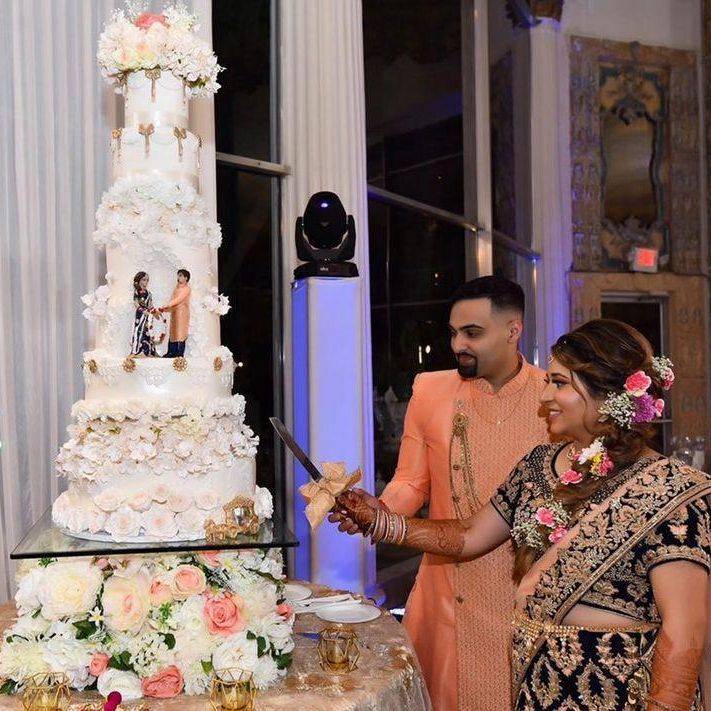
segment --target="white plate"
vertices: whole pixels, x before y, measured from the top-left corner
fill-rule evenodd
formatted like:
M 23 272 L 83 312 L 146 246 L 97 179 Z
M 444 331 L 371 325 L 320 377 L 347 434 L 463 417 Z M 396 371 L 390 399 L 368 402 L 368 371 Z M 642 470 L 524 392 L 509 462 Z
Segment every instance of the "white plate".
M 284 594 L 287 601 L 292 602 L 298 602 L 310 598 L 312 595 L 312 590 L 305 586 L 294 583 L 286 583 L 284 590 Z
M 338 623 L 354 623 L 367 622 L 378 618 L 382 611 L 377 607 L 367 604 L 362 604 L 339 609 L 334 607 L 329 610 L 316 611 L 316 616 L 323 620 Z

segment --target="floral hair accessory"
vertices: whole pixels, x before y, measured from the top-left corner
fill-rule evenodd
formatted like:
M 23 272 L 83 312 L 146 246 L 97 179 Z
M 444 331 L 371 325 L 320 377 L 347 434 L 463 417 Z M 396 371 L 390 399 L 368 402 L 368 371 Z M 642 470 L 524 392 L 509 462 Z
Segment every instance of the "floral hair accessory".
M 611 393 L 600 408 L 600 413 L 610 416 L 619 426 L 629 429 L 632 425 L 651 422 L 663 416 L 664 404 L 663 399 L 656 399 L 648 392 L 653 382 L 651 377 L 641 369 L 627 377 L 624 386 L 624 390 L 620 393 Z M 652 369 L 662 382 L 662 388 L 667 391 L 672 387 L 675 377 L 672 369 L 673 365 L 669 358 L 662 356 L 652 358 Z
M 675 378 L 672 361 L 668 358 L 664 356 L 661 356 L 652 358 L 652 365 L 653 369 L 662 380 L 662 386 L 664 390 L 669 390 L 673 385 Z
M 562 484 L 567 485 L 579 484 L 589 476 L 600 478 L 607 476 L 614 467 L 614 463 L 608 454 L 601 437 L 594 440 L 588 447 L 584 448 L 573 457 L 571 468 L 561 473 L 559 477 Z

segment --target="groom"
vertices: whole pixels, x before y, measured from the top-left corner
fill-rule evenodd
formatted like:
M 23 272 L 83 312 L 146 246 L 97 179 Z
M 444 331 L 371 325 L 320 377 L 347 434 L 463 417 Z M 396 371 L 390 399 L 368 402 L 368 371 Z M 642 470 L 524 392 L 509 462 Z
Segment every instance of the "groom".
M 451 347 L 456 358 L 457 369 L 417 375 L 406 414 L 397 470 L 379 500 L 371 496 L 371 506 L 387 506 L 391 511 L 413 516 L 428 502 L 430 518 L 468 518 L 485 503 L 525 453 L 547 439 L 545 420 L 538 415 L 540 393 L 544 386 L 544 371 L 528 364 L 517 348 L 523 330 L 524 295 L 520 285 L 500 277 L 486 276 L 463 284 L 452 297 L 449 324 Z M 504 711 L 510 708 L 509 631 L 513 608 L 512 551 L 509 544 L 479 560 L 457 563 L 447 558 L 425 554 L 407 604 L 404 623 L 412 639 L 427 682 L 434 708 L 438 711 Z M 329 518 L 353 534 L 357 529 L 353 523 L 334 512 Z
M 177 273 L 177 282 L 169 303 L 159 308 L 160 312 L 170 311 L 171 315 L 168 350 L 164 357 L 171 358 L 183 357 L 189 329 L 190 307 L 189 303 L 191 290 L 188 284 L 190 280 L 190 272 L 185 269 L 179 269 Z

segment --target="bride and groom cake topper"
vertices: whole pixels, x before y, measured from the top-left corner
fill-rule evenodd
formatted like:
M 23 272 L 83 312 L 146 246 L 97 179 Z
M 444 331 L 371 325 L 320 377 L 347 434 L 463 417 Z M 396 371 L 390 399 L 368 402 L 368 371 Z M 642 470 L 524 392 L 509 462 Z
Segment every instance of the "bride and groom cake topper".
M 190 308 L 190 271 L 181 268 L 177 272 L 177 281 L 169 302 L 161 307 L 154 307 L 152 294 L 148 287 L 150 279 L 146 271 L 137 272 L 133 280 L 135 314 L 131 340 L 131 356 L 159 357 L 155 347 L 165 340 L 165 312 L 170 312 L 170 321 L 168 349 L 163 357 L 172 358 L 183 357 L 189 328 Z

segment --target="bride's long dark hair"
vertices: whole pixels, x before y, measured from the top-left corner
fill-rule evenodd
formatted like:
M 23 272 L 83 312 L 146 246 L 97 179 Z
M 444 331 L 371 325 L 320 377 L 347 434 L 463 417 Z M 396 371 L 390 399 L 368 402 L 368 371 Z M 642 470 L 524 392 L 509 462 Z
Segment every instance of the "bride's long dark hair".
M 609 393 L 622 393 L 627 376 L 641 369 L 653 380 L 649 392 L 655 399 L 662 397 L 662 381 L 652 366 L 653 350 L 648 340 L 633 327 L 620 321 L 609 319 L 596 319 L 588 322 L 557 340 L 550 354 L 573 374 L 572 385 L 586 402 L 592 400 L 602 403 Z M 609 418 L 599 424 L 593 436 L 604 438 L 604 444 L 615 466 L 614 472 L 638 460 L 655 432 L 650 424 L 634 424 L 625 429 Z M 604 484 L 605 480 L 591 477 L 574 486 L 559 484 L 552 494 L 572 514 Z M 519 582 L 536 559 L 536 550 L 523 544 L 515 550 L 514 579 Z

